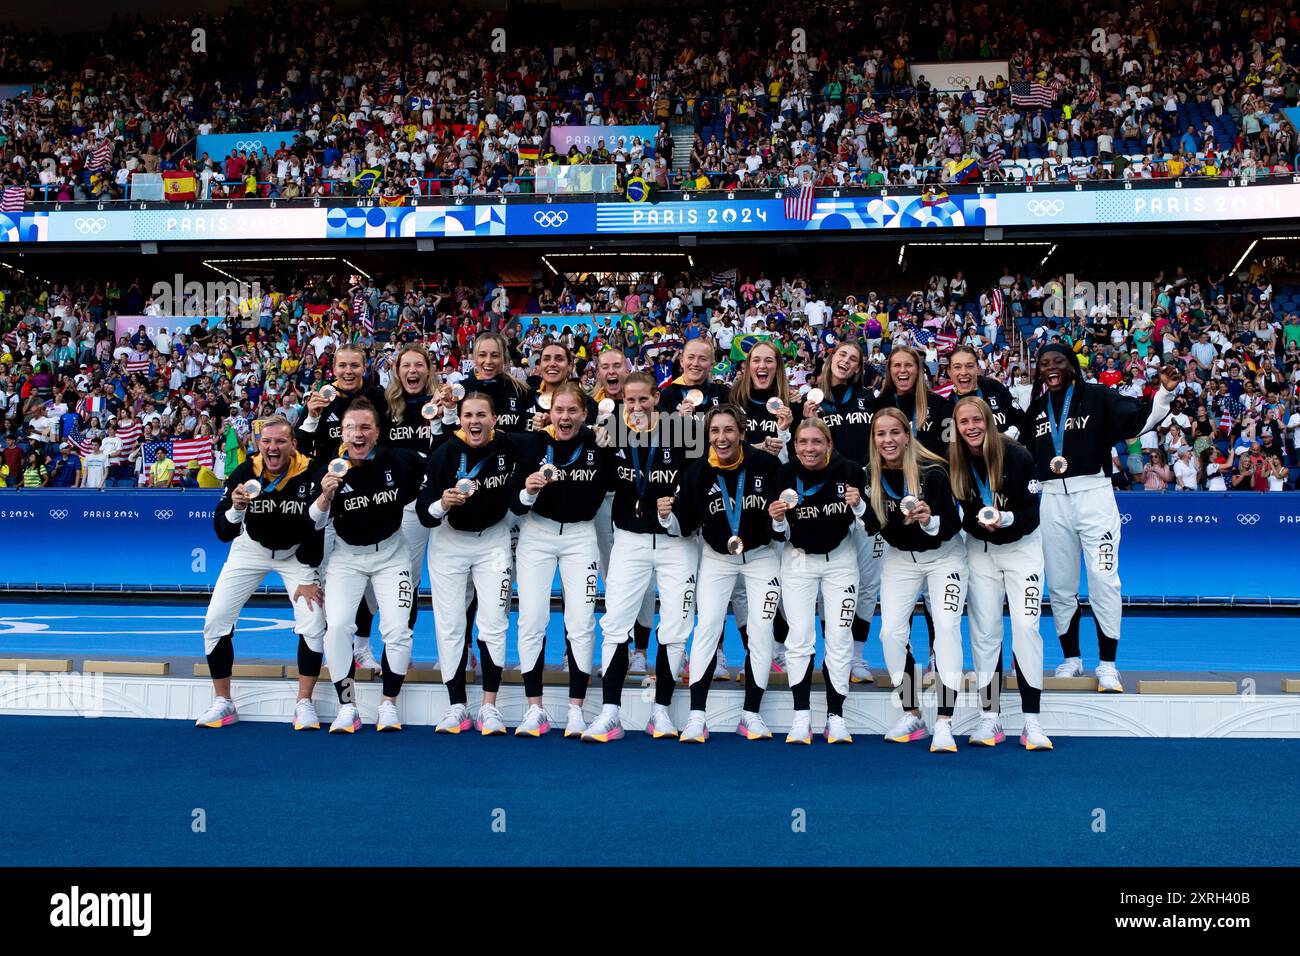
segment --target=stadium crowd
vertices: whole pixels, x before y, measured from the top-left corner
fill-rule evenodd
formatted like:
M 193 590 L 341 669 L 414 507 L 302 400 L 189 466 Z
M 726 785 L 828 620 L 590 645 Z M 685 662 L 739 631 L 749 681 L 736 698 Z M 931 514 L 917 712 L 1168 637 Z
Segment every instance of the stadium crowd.
M 0 408 L 4 421 L 0 480 L 7 486 L 216 486 L 252 446 L 258 422 L 278 413 L 300 421 L 307 392 L 327 381 L 335 349 L 354 340 L 370 346 L 372 381 L 383 388 L 392 377 L 391 355 L 402 342 L 424 342 L 449 382 L 471 373 L 468 344 L 482 330 L 501 330 L 509 341 L 517 375 L 532 375 L 543 344 L 557 338 L 572 347 L 579 384 L 594 390 L 597 355 L 605 348 L 622 348 L 664 386 L 679 372 L 678 354 L 688 339 L 709 336 L 715 345 L 715 379 L 730 380 L 755 340 L 769 336 L 781 347 L 794 387 L 808 387 L 837 341 L 858 339 L 877 377 L 892 346 L 910 343 L 923 353 L 933 389 L 950 392 L 947 355 L 959 343 L 976 348 L 983 373 L 1005 383 L 1022 409 L 1029 404 L 1032 357 L 1047 343 L 1071 346 L 1087 378 L 1136 397 L 1154 391 L 1160 369 L 1172 363 L 1184 378 L 1170 415 L 1157 430 L 1113 449 L 1113 478 L 1118 488 L 1290 490 L 1300 474 L 1300 315 L 1278 309 L 1270 279 L 1257 269 L 1249 279 L 1178 274 L 1153 277 L 1154 300 L 1119 308 L 1103 300 L 1088 303 L 1063 276 L 1003 275 L 977 286 L 962 272 L 931 278 L 923 289 L 895 296 L 818 288 L 802 278 L 739 275 L 731 271 L 655 277 L 622 284 L 598 279 L 513 290 L 457 279 L 441 283 L 364 278 L 352 287 L 322 276 L 287 287 L 268 279 L 224 320 L 162 317 L 141 282 L 52 287 L 12 272 L 0 276 Z M 119 328 L 118 316 L 143 316 L 150 324 Z M 191 300 L 184 311 L 202 314 L 205 305 Z
M 1040 180 L 1289 174 L 1297 137 L 1279 111 L 1300 101 L 1297 65 L 1300 13 L 1279 3 L 1248 5 L 1201 0 L 1169 12 L 1151 4 L 1060 3 L 1033 10 L 990 2 L 877 5 L 794 0 L 756 19 L 737 6 L 659 5 L 596 20 L 588 13 L 512 21 L 487 12 L 374 7 L 362 16 L 304 3 L 256 5 L 184 22 L 121 19 L 94 37 L 5 34 L 0 40 L 0 79 L 30 82 L 33 93 L 0 102 L 0 167 L 4 184 L 25 186 L 29 202 L 124 198 L 133 172 L 194 170 L 200 199 L 329 196 L 371 189 L 393 197 L 414 193 L 492 194 L 528 190 L 540 164 L 611 163 L 670 188 L 757 188 L 811 181 L 823 185 L 877 185 L 1030 176 Z M 547 140 L 552 125 L 655 125 L 656 139 L 555 155 Z M 1006 74 L 979 75 L 960 92 L 938 92 L 911 64 L 977 60 L 1008 63 Z M 193 137 L 213 132 L 285 131 L 279 149 L 193 156 Z M 675 138 L 692 138 L 689 156 L 675 157 Z

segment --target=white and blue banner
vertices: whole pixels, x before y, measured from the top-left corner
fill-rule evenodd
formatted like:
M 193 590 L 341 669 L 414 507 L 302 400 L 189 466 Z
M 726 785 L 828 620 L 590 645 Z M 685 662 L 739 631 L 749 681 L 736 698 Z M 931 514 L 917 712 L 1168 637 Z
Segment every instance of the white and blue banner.
M 295 138 L 301 131 L 287 130 L 285 131 L 197 135 L 195 156 L 200 159 L 205 153 L 211 158 L 219 162 L 234 152 L 244 153 L 250 151 L 259 156 L 264 147 L 272 157 L 282 144 L 286 147 L 292 147 Z
M 782 198 L 727 198 L 721 193 L 696 193 L 693 198 L 650 203 L 606 202 L 551 202 L 538 198 L 498 202 L 388 207 L 366 204 L 307 206 L 233 203 L 229 206 L 130 208 L 124 204 L 100 210 L 90 205 L 0 214 L 0 243 L 55 243 L 217 240 L 353 240 L 357 239 L 587 237 L 606 235 L 795 233 L 802 232 L 913 231 L 952 228 L 1134 225 L 1161 226 L 1300 219 L 1300 184 L 1284 183 L 1235 187 L 1224 183 L 1209 186 L 1082 190 L 1009 190 L 956 193 L 937 203 L 912 194 L 843 197 L 817 196 L 810 220 L 787 219 Z

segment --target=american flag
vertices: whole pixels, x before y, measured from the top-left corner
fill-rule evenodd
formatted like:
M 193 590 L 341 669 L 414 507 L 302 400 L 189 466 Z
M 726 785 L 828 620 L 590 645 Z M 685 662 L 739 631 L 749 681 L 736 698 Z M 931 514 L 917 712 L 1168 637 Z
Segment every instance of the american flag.
M 987 170 L 994 168 L 1000 167 L 1005 155 L 1002 143 L 1000 139 L 995 139 L 986 145 L 985 150 L 985 155 L 981 163 L 982 169 Z
M 1005 303 L 1003 294 L 1000 288 L 994 288 L 991 293 L 991 301 L 993 310 L 997 317 L 997 323 L 1000 327 L 1003 324 Z
M 928 345 L 934 341 L 935 337 L 935 333 L 929 329 L 918 326 L 912 326 L 911 329 L 912 336 L 915 342 L 920 345 Z
M 948 398 L 954 390 L 955 386 L 951 381 L 948 381 L 931 389 L 933 392 Z
M 133 353 L 127 356 L 125 362 L 125 369 L 128 374 L 135 373 L 148 373 L 150 366 L 150 361 L 147 355 L 137 356 Z
M 1015 81 L 1010 84 L 1012 105 L 1042 108 L 1049 108 L 1053 105 L 1055 98 L 1055 92 L 1052 86 L 1036 81 Z
M 955 348 L 959 341 L 959 335 L 955 332 L 950 332 L 940 331 L 935 338 L 937 347 L 940 354 L 945 355 L 949 353 Z
M 8 213 L 24 211 L 26 202 L 25 191 L 22 186 L 5 186 L 0 201 L 0 212 Z
M 111 463 L 116 464 L 130 458 L 139 445 L 142 428 L 139 422 L 133 420 L 124 425 L 118 424 L 117 436 L 122 442 L 121 455 L 111 459 Z
M 212 437 L 174 439 L 171 443 L 171 458 L 179 466 L 188 466 L 190 462 L 197 461 L 201 465 L 211 467 L 215 461 Z
M 172 458 L 172 442 L 168 439 L 145 441 L 141 446 L 141 459 L 146 467 L 153 464 L 157 459 L 157 451 L 164 450 L 168 458 Z
M 1233 420 L 1232 415 L 1225 409 L 1223 412 L 1219 423 L 1219 427 L 1225 434 L 1231 431 Z
M 88 455 L 93 452 L 93 448 L 89 440 L 84 437 L 78 426 L 74 425 L 70 433 L 64 437 L 64 443 L 77 451 L 82 456 Z
M 810 184 L 791 187 L 786 189 L 784 195 L 784 210 L 787 220 L 808 221 L 812 218 L 814 199 L 814 187 Z
M 94 146 L 87 164 L 87 169 L 99 169 L 106 168 L 111 162 L 113 151 L 113 144 L 111 140 L 102 139 Z
M 374 328 L 372 319 L 369 312 L 366 300 L 363 295 L 359 293 L 353 296 L 352 307 L 354 319 L 359 320 L 362 328 L 366 335 L 373 335 Z

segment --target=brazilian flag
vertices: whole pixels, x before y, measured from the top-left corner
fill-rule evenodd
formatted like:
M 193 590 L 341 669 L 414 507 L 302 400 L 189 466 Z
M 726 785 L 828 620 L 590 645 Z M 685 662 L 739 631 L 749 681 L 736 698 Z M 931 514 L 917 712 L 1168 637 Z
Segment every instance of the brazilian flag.
M 712 370 L 713 377 L 718 380 L 723 380 L 729 377 L 735 368 L 729 359 L 723 359 L 714 366 Z
M 745 361 L 751 349 L 760 342 L 766 342 L 771 344 L 786 358 L 794 358 L 797 354 L 797 345 L 792 342 L 787 342 L 768 334 L 751 333 L 733 338 L 729 358 L 731 362 L 736 363 Z
M 619 324 L 624 333 L 629 345 L 639 348 L 642 344 L 644 340 L 644 333 L 634 318 L 631 315 L 622 317 Z
M 628 202 L 640 203 L 645 202 L 654 203 L 658 201 L 659 188 L 658 184 L 635 175 L 629 179 L 625 188 L 625 197 Z
M 368 195 L 373 193 L 382 176 L 382 171 L 375 169 L 365 169 L 350 181 L 357 195 Z

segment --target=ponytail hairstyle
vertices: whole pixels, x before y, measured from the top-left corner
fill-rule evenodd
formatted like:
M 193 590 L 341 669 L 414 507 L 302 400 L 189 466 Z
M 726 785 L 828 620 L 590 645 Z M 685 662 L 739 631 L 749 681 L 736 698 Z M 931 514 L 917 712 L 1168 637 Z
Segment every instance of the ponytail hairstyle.
M 384 394 L 391 422 L 402 425 L 406 408 L 405 389 L 399 377 L 400 366 L 403 357 L 408 354 L 416 354 L 423 360 L 427 368 L 426 393 L 431 393 L 438 382 L 438 377 L 433 367 L 432 359 L 423 344 L 412 343 L 403 346 L 397 353 L 392 366 L 393 373 Z
M 761 348 L 769 349 L 776 359 L 777 367 L 774 382 L 774 393 L 786 406 L 790 405 L 790 393 L 784 358 L 780 352 L 769 340 L 756 342 L 747 353 L 743 373 L 734 381 L 729 398 L 732 404 L 738 405 L 742 408 L 748 408 L 752 390 L 750 368 L 749 362 L 755 351 Z
M 926 428 L 928 420 L 928 401 L 929 389 L 926 383 L 926 368 L 921 356 L 917 351 L 909 346 L 897 345 L 892 348 L 886 363 L 885 381 L 881 388 L 879 398 L 881 403 L 893 408 L 897 393 L 893 381 L 893 377 L 889 367 L 892 363 L 894 356 L 901 354 L 910 356 L 915 363 L 917 369 L 913 393 L 915 405 L 916 431 L 920 432 Z M 912 422 L 908 421 L 909 434 Z
M 828 466 L 835 449 L 833 437 L 828 427 L 820 418 L 813 417 L 802 419 L 793 432 L 791 441 L 793 446 L 794 440 L 801 431 L 811 429 L 819 431 L 826 440 L 828 445 L 827 460 L 823 463 L 823 467 Z
M 942 466 L 944 460 L 927 449 L 911 434 L 911 423 L 907 416 L 899 409 L 889 406 L 878 409 L 873 417 L 869 443 L 868 478 L 870 485 L 870 503 L 877 520 L 883 525 L 886 520 L 884 481 L 882 475 L 884 464 L 875 439 L 876 423 L 884 419 L 891 419 L 900 425 L 908 440 L 902 455 L 902 469 L 904 477 L 904 489 L 902 494 L 919 496 L 922 485 L 923 471 L 936 466 Z
M 996 495 L 1000 485 L 1003 471 L 1006 439 L 999 433 L 990 407 L 982 398 L 972 395 L 957 400 L 953 415 L 953 432 L 949 441 L 948 464 L 951 484 L 955 496 L 960 502 L 975 496 L 974 482 L 971 473 L 971 454 L 956 426 L 958 414 L 963 407 L 975 408 L 983 418 L 985 430 L 982 446 L 982 456 L 986 466 L 990 491 Z
M 502 380 L 518 394 L 524 394 L 527 390 L 527 386 L 516 378 L 511 372 L 514 366 L 507 339 L 501 333 L 489 331 L 480 333 L 474 340 L 471 350 L 471 356 L 476 352 L 480 344 L 495 343 L 499 347 L 502 357 L 502 373 L 497 379 Z M 475 379 L 478 380 L 478 370 L 475 366 Z

